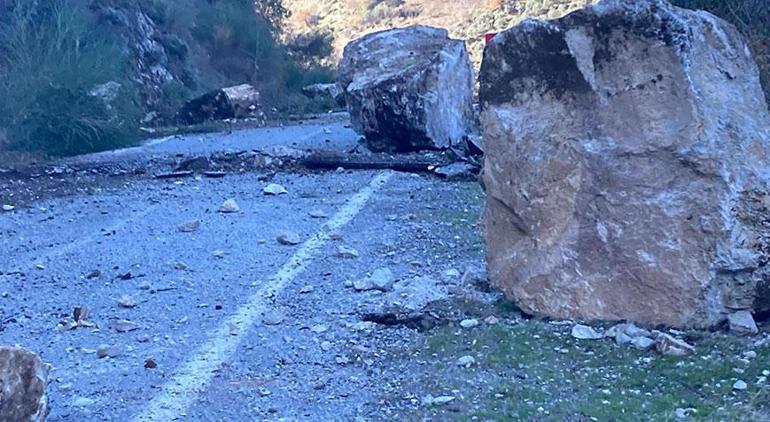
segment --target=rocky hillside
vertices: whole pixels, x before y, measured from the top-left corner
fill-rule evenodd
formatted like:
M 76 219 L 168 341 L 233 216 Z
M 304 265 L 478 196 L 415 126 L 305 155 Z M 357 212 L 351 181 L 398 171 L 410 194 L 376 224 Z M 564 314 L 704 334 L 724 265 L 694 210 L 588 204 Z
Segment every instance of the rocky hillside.
M 373 31 L 419 23 L 448 29 L 452 37 L 466 40 L 475 64 L 480 62 L 484 44 L 484 34 L 504 30 L 528 17 L 549 18 L 557 17 L 596 1 L 592 0 L 473 0 L 456 1 L 437 0 L 285 0 L 285 5 L 292 13 L 287 26 L 289 39 L 301 43 L 313 36 L 331 38 L 333 43 L 332 61 L 339 56 L 345 45 L 352 39 Z

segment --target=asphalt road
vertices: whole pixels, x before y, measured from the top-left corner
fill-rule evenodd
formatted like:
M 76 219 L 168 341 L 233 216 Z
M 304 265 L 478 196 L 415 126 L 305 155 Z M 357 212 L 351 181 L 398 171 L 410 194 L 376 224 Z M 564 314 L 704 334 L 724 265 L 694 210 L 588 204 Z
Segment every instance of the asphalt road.
M 392 270 L 399 284 L 416 276 L 445 277 L 447 271 L 482 264 L 479 240 L 474 228 L 481 201 L 476 183 L 448 183 L 430 177 L 401 173 L 360 171 L 311 174 L 278 173 L 272 181 L 288 188 L 288 195 L 264 196 L 265 179 L 257 172 L 219 178 L 176 181 L 140 179 L 87 194 L 51 198 L 0 215 L 0 313 L 0 343 L 20 345 L 37 352 L 53 366 L 50 421 L 279 420 L 386 420 L 380 401 L 389 382 L 387 363 L 378 362 L 381 328 L 360 321 L 362 313 L 380 307 L 386 296 L 378 292 L 355 292 L 348 283 L 384 266 Z M 221 136 L 190 137 L 148 145 L 140 154 L 206 153 L 256 144 L 295 142 L 305 148 L 354 145 L 357 137 L 342 125 L 320 125 L 258 130 Z M 85 326 L 69 328 L 75 307 L 89 308 Z M 232 197 L 242 209 L 238 214 L 218 213 L 219 204 Z M 287 230 L 299 234 L 300 245 L 283 245 L 275 237 Z M 341 258 L 335 252 L 342 245 L 359 251 L 357 258 Z M 200 221 L 200 228 L 190 234 L 179 231 L 179 225 L 192 220 Z M 326 218 L 309 215 L 320 209 Z

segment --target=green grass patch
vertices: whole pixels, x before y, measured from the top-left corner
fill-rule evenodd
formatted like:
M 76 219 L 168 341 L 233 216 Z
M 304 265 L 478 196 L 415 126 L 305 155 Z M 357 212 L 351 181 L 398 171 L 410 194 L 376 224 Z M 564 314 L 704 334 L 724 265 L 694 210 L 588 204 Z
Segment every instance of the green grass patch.
M 763 371 L 770 369 L 770 347 L 753 348 L 759 356 L 748 361 L 742 359 L 743 352 L 751 349 L 750 340 L 720 334 L 696 333 L 697 354 L 685 357 L 666 357 L 651 351 L 640 351 L 628 346 L 620 346 L 609 340 L 575 340 L 569 334 L 569 326 L 556 326 L 538 319 L 512 324 L 484 325 L 474 330 L 462 330 L 454 326 L 443 327 L 429 334 L 416 349 L 421 355 L 432 356 L 436 363 L 419 381 L 427 392 L 436 395 L 450 394 L 459 397 L 454 405 L 421 409 L 418 416 L 444 420 L 570 420 L 675 420 L 675 409 L 694 409 L 691 420 L 770 420 L 770 389 L 767 384 L 756 384 Z M 472 355 L 478 363 L 470 368 L 460 368 L 453 364 L 458 357 Z M 750 384 L 747 391 L 733 391 L 733 384 L 738 378 Z

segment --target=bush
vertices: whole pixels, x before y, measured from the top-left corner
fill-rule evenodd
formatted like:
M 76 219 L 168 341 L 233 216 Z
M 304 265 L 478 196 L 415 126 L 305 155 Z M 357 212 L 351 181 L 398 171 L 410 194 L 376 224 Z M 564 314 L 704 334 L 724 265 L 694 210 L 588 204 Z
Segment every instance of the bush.
M 734 24 L 748 39 L 749 46 L 758 64 L 760 71 L 760 76 L 766 99 L 770 104 L 770 2 L 766 0 L 671 0 L 675 5 L 692 9 L 700 9 L 708 11 Z
M 0 61 L 0 127 L 6 128 L 10 149 L 40 151 L 55 155 L 70 155 L 113 148 L 130 144 L 138 139 L 137 125 L 139 110 L 135 100 L 136 93 L 132 82 L 128 80 L 126 65 L 115 57 L 123 57 L 114 40 L 109 39 L 91 18 L 84 1 L 46 0 L 10 0 L 2 2 L 3 15 L 0 19 L 0 50 L 4 53 Z M 121 87 L 116 98 L 109 103 L 90 93 L 97 86 L 111 81 L 119 83 Z

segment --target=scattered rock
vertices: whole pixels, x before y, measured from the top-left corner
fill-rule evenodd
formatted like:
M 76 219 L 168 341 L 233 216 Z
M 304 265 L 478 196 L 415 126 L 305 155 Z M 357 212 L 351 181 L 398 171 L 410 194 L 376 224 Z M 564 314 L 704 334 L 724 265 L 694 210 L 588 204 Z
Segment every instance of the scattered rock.
M 321 219 L 323 219 L 328 218 L 328 214 L 324 211 L 319 209 L 315 209 L 310 211 L 309 214 L 312 218 Z
M 203 172 L 207 171 L 211 168 L 212 164 L 209 158 L 205 156 L 200 156 L 187 159 L 179 163 L 175 169 L 176 172 L 181 172 L 194 171 Z
M 310 293 L 314 291 L 314 287 L 311 285 L 307 285 L 303 287 L 302 287 L 299 292 L 301 294 L 306 294 Z
M 661 354 L 673 356 L 684 356 L 695 352 L 695 348 L 682 340 L 677 339 L 667 334 L 659 332 L 654 332 L 657 336 L 656 341 L 656 348 Z
M 631 341 L 630 340 L 631 345 L 640 350 L 648 350 L 654 347 L 657 342 L 649 337 L 639 336 L 637 337 L 633 337 Z
M 220 206 L 219 211 L 221 213 L 227 214 L 232 213 L 236 213 L 240 212 L 240 208 L 236 201 L 233 199 L 228 199 Z
M 154 369 L 158 367 L 158 365 L 155 359 L 153 358 L 146 358 L 144 364 L 144 368 L 149 369 Z
M 216 250 L 212 251 L 212 256 L 215 258 L 219 259 L 223 259 L 226 255 L 227 254 L 225 251 L 221 250 Z
M 697 412 L 697 410 L 693 408 L 678 408 L 676 409 L 675 410 L 675 416 L 680 419 L 688 418 L 689 417 Z
M 748 387 L 747 383 L 745 381 L 741 380 L 736 380 L 732 387 L 735 390 L 739 391 L 743 391 L 747 389 Z
M 86 276 L 86 279 L 91 280 L 91 279 L 95 279 L 101 277 L 101 271 L 98 269 L 93 269 L 95 270 L 91 270 Z
M 749 335 L 756 335 L 759 331 L 751 313 L 745 309 L 737 312 L 731 313 L 728 317 L 729 327 L 730 331 L 738 334 Z
M 276 239 L 279 244 L 289 246 L 294 246 L 300 244 L 301 240 L 300 236 L 296 233 L 292 232 L 282 232 L 277 235 Z
M 0 347 L 0 421 L 39 422 L 45 421 L 49 411 L 46 389 L 48 381 L 49 366 L 43 363 L 37 354 L 20 348 L 10 347 Z
M 140 328 L 138 324 L 129 320 L 121 319 L 111 319 L 109 325 L 110 329 L 118 333 L 124 333 L 134 331 Z
M 359 252 L 353 248 L 343 245 L 339 245 L 335 254 L 336 257 L 347 259 L 359 258 Z
M 288 194 L 288 190 L 284 187 L 278 184 L 272 183 L 268 185 L 263 189 L 263 193 L 266 195 L 270 195 L 275 196 L 279 195 Z
M 474 127 L 474 114 L 472 104 L 474 85 L 473 69 L 463 41 L 450 39 L 447 30 L 423 26 L 414 26 L 370 34 L 348 44 L 339 65 L 338 80 L 344 90 L 353 128 L 365 137 L 370 148 L 376 151 L 405 151 L 427 149 L 445 149 L 458 144 Z
M 458 180 L 475 178 L 479 173 L 479 166 L 467 162 L 461 161 L 434 169 L 435 174 L 445 179 L 452 180 Z
M 458 366 L 465 367 L 469 367 L 475 364 L 475 359 L 471 356 L 462 356 L 464 357 L 459 358 L 457 362 Z
M 460 326 L 467 329 L 474 328 L 478 326 L 480 322 L 476 319 L 465 319 L 460 322 Z
M 266 312 L 265 313 L 262 318 L 263 323 L 270 326 L 279 325 L 284 321 L 285 317 L 284 313 L 279 310 L 275 309 L 271 309 Z
M 132 296 L 128 295 L 122 295 L 118 300 L 118 306 L 124 308 L 133 308 L 137 306 L 137 302 L 136 301 Z
M 484 319 L 486 324 L 491 325 L 495 325 L 499 323 L 499 319 L 496 317 L 492 315 Z
M 198 220 L 193 220 L 186 222 L 178 226 L 178 231 L 184 233 L 190 233 L 195 232 L 200 228 L 201 224 L 202 223 Z
M 678 327 L 709 327 L 721 323 L 730 309 L 748 309 L 765 303 L 760 295 L 770 295 L 764 263 L 770 243 L 765 204 L 770 198 L 770 151 L 763 140 L 770 139 L 770 121 L 756 66 L 743 37 L 735 27 L 709 14 L 677 7 L 664 0 L 607 0 L 551 21 L 527 20 L 495 37 L 485 50 L 480 79 L 481 124 L 484 128 L 487 262 L 492 281 L 526 313 L 561 319 L 601 320 L 622 319 L 648 324 Z
M 109 357 L 114 358 L 120 355 L 120 350 L 118 347 L 109 345 L 102 345 L 97 348 L 95 353 L 98 358 L 101 359 Z
M 186 263 L 179 261 L 178 261 L 173 264 L 173 268 L 177 270 L 184 271 L 188 269 L 188 265 Z
M 432 395 L 428 395 L 424 397 L 423 396 L 422 401 L 423 405 L 428 406 L 434 406 L 443 405 L 451 402 L 455 400 L 455 397 L 451 396 L 443 396 L 433 397 Z
M 573 326 L 571 331 L 571 335 L 573 338 L 587 340 L 585 339 L 595 340 L 604 338 L 604 334 L 597 331 L 593 328 L 585 325 L 578 324 Z
M 393 287 L 394 277 L 391 271 L 387 268 L 381 268 L 376 270 L 369 276 L 363 279 L 354 281 L 353 286 L 355 290 L 359 291 L 378 290 L 384 292 L 390 291 Z
M 315 333 L 316 334 L 320 334 L 325 332 L 328 331 L 328 326 L 323 324 L 318 324 L 316 325 L 315 325 L 310 328 L 311 332 Z
M 15 208 L 14 206 L 5 204 L 6 205 L 2 205 L 2 210 L 5 212 L 10 212 L 15 210 Z

